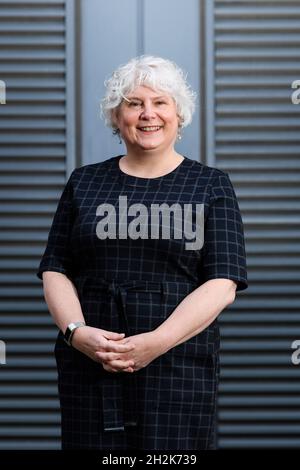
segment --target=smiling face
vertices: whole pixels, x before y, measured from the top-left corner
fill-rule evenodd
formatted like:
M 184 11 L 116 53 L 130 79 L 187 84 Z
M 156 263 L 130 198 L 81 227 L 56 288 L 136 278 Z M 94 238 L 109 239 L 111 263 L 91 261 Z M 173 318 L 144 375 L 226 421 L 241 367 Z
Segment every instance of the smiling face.
M 114 123 L 119 129 L 121 135 L 125 142 L 128 151 L 153 150 L 166 151 L 173 148 L 176 140 L 180 119 L 177 113 L 176 104 L 173 98 L 168 94 L 164 92 L 158 92 L 146 86 L 138 86 L 134 91 L 126 95 L 127 100 L 123 99 L 114 118 Z

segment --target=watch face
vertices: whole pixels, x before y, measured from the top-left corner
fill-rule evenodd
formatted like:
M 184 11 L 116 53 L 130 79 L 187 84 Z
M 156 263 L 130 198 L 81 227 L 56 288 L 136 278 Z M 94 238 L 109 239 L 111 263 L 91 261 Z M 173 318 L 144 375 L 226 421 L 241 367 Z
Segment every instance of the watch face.
M 64 337 L 65 341 L 69 344 L 69 340 L 71 332 L 71 329 L 68 327 L 70 326 L 68 326 L 65 332 Z

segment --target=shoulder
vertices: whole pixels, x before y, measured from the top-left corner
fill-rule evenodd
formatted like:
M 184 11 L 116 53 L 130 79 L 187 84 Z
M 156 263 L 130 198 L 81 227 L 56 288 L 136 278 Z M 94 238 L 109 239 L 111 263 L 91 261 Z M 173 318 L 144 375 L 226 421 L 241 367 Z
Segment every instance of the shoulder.
M 218 168 L 206 165 L 196 160 L 190 159 L 186 157 L 188 161 L 190 168 L 190 172 L 193 177 L 198 177 L 202 182 L 204 181 L 208 184 L 213 186 L 217 186 L 221 184 L 226 184 L 226 182 L 230 181 L 229 175 L 224 171 Z
M 78 167 L 73 170 L 70 175 L 67 184 L 73 187 L 85 187 L 93 181 L 101 182 L 104 178 L 108 176 L 110 171 L 115 167 L 116 161 L 120 156 L 115 156 L 106 160 L 99 162 Z
M 103 171 L 108 170 L 110 169 L 112 165 L 119 156 L 115 156 L 106 160 L 99 162 L 78 167 L 73 170 L 70 176 L 76 179 L 76 178 L 84 176 L 92 176 L 96 174 L 102 173 Z
M 216 198 L 236 198 L 235 191 L 231 181 L 228 173 L 218 168 L 206 165 L 200 162 L 195 160 L 189 159 L 188 163 L 190 167 L 189 175 L 196 189 L 197 190 L 205 192 L 210 201 L 210 202 Z

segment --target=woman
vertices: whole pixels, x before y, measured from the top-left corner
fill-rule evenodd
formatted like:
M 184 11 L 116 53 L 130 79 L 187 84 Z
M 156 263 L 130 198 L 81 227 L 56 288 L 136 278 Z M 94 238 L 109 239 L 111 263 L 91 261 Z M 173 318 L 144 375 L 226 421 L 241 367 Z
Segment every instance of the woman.
M 187 84 L 182 70 L 173 62 L 152 56 L 141 56 L 118 68 L 106 83 L 107 91 L 101 105 L 106 121 L 126 144 L 126 155 L 118 155 L 99 163 L 84 166 L 73 171 L 62 194 L 49 235 L 47 247 L 40 264 L 38 276 L 43 279 L 45 298 L 53 318 L 60 330 L 55 347 L 62 418 L 62 445 L 64 449 L 95 449 L 194 450 L 215 448 L 216 399 L 219 370 L 218 354 L 219 344 L 218 314 L 235 300 L 235 291 L 247 288 L 246 268 L 242 222 L 234 190 L 227 174 L 177 153 L 174 147 L 182 128 L 189 124 L 195 107 L 195 94 Z M 189 241 L 201 231 L 203 240 Z

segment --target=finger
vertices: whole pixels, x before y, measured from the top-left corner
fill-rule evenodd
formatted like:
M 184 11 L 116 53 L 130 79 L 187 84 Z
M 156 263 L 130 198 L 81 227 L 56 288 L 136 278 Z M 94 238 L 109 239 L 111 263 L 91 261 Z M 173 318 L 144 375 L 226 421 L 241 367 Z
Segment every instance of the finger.
M 135 370 L 131 367 L 126 368 L 128 369 L 122 369 L 124 370 L 112 368 L 110 366 L 104 365 L 103 364 L 103 368 L 109 372 L 116 373 L 125 373 L 123 372 L 133 373 Z
M 96 352 L 96 355 L 101 361 L 106 362 L 112 361 L 114 360 L 121 359 L 119 353 L 105 352 L 98 352 L 100 351 Z
M 131 367 L 128 368 L 123 370 L 125 372 L 129 372 L 130 373 L 134 372 L 134 369 Z
M 126 344 L 131 342 L 131 338 L 122 338 L 118 340 L 115 340 L 115 342 L 117 342 L 119 344 Z
M 111 341 L 110 340 L 105 348 L 106 351 L 117 352 L 121 353 L 122 352 L 126 352 L 134 349 L 135 347 L 136 346 L 132 343 L 130 343 L 122 344 Z
M 113 372 L 121 372 L 128 369 L 132 369 L 134 365 L 134 361 L 132 359 L 130 360 L 125 361 L 119 358 L 118 359 L 114 359 L 109 361 L 103 360 L 101 360 L 101 363 L 105 369 L 110 371 Z
M 134 365 L 134 363 L 131 359 L 130 361 L 114 360 L 115 361 L 110 361 L 109 364 L 110 367 L 117 370 L 123 370 L 128 368 L 129 367 L 133 367 Z
M 119 340 L 125 337 L 125 333 L 117 333 L 104 330 L 104 332 L 103 336 L 107 339 L 115 340 Z
M 117 340 L 106 340 L 109 341 L 114 342 L 116 344 L 135 344 L 133 343 L 131 338 L 121 338 Z

